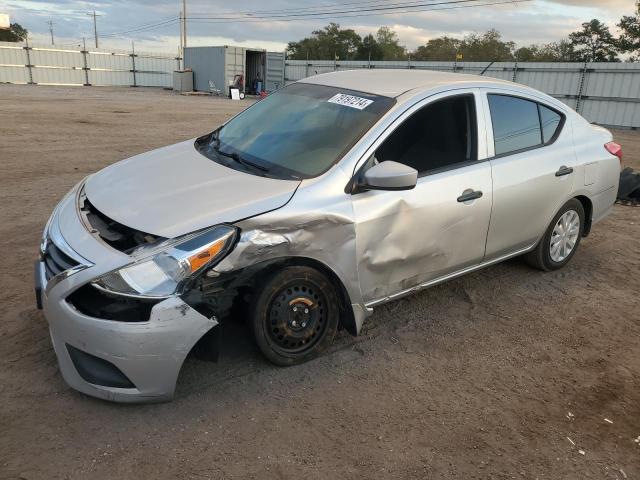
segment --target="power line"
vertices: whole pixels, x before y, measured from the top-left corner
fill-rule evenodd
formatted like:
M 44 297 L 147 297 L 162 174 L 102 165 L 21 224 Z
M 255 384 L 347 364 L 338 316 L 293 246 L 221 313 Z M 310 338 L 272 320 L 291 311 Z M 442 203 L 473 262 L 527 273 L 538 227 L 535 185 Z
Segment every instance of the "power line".
M 127 30 L 105 34 L 102 35 L 102 37 L 115 37 L 120 36 L 131 33 L 140 33 L 162 27 L 179 21 L 179 17 L 173 17 L 170 19 L 166 20 L 152 24 L 143 25 Z
M 335 18 L 338 14 L 340 18 L 377 16 L 392 15 L 407 13 L 414 13 L 418 12 L 470 8 L 485 6 L 511 4 L 515 4 L 532 1 L 534 0 L 507 0 L 485 3 L 478 3 L 468 4 L 471 2 L 481 2 L 485 0 L 454 0 L 432 3 L 416 3 L 409 5 L 394 7 L 384 7 L 365 9 L 322 12 L 313 12 L 302 14 L 296 14 L 277 16 L 270 16 L 247 18 L 207 17 L 191 17 L 187 19 L 191 22 L 200 23 L 247 23 L 262 22 L 266 20 L 283 21 L 283 22 L 296 21 L 306 18 L 323 19 Z M 431 8 L 435 6 L 458 4 L 458 5 Z

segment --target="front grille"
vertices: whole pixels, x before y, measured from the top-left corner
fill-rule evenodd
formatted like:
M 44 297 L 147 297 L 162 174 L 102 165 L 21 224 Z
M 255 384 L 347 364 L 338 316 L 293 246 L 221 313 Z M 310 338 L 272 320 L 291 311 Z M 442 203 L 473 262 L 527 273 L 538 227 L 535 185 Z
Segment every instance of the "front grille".
M 65 271 L 80 265 L 77 261 L 71 258 L 67 255 L 49 240 L 47 244 L 43 258 L 45 269 L 45 279 L 48 281 L 55 276 Z

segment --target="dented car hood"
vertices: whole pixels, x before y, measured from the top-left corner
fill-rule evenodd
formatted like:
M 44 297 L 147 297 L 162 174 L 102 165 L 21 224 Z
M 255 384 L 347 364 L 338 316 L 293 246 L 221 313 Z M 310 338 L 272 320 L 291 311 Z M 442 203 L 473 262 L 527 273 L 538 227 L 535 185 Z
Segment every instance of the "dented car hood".
M 289 201 L 300 182 L 296 180 L 280 180 L 253 175 L 224 166 L 201 155 L 195 148 L 194 139 L 138 155 L 112 165 L 91 176 L 85 184 L 85 194 L 94 207 L 109 218 L 129 227 L 154 235 L 171 238 L 220 223 L 231 223 L 279 208 Z

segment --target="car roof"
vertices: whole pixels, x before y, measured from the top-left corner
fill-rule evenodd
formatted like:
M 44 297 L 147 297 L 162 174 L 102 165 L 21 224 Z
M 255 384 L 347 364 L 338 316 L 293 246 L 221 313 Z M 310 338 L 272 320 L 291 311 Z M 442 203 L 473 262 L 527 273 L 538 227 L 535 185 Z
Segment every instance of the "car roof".
M 300 80 L 300 82 L 321 85 L 330 86 L 390 97 L 394 98 L 413 90 L 424 91 L 446 86 L 455 86 L 459 88 L 466 86 L 515 86 L 516 84 L 502 80 L 475 75 L 443 72 L 400 69 L 360 69 L 326 73 L 317 75 Z

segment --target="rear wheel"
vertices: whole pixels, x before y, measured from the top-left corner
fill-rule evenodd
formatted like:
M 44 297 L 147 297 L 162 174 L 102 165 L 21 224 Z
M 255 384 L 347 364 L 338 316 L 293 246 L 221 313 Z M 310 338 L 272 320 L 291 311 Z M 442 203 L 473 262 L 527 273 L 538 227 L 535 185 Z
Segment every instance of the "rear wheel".
M 339 321 L 339 301 L 334 287 L 324 275 L 312 267 L 287 267 L 268 278 L 258 295 L 253 308 L 252 325 L 255 338 L 259 348 L 270 361 L 281 366 L 299 364 L 314 358 L 331 344 L 337 330 Z
M 530 265 L 545 271 L 557 270 L 567 264 L 576 252 L 583 234 L 585 215 L 582 203 L 575 199 L 571 199 L 561 208 L 552 221 L 536 249 L 525 256 L 526 260 Z

